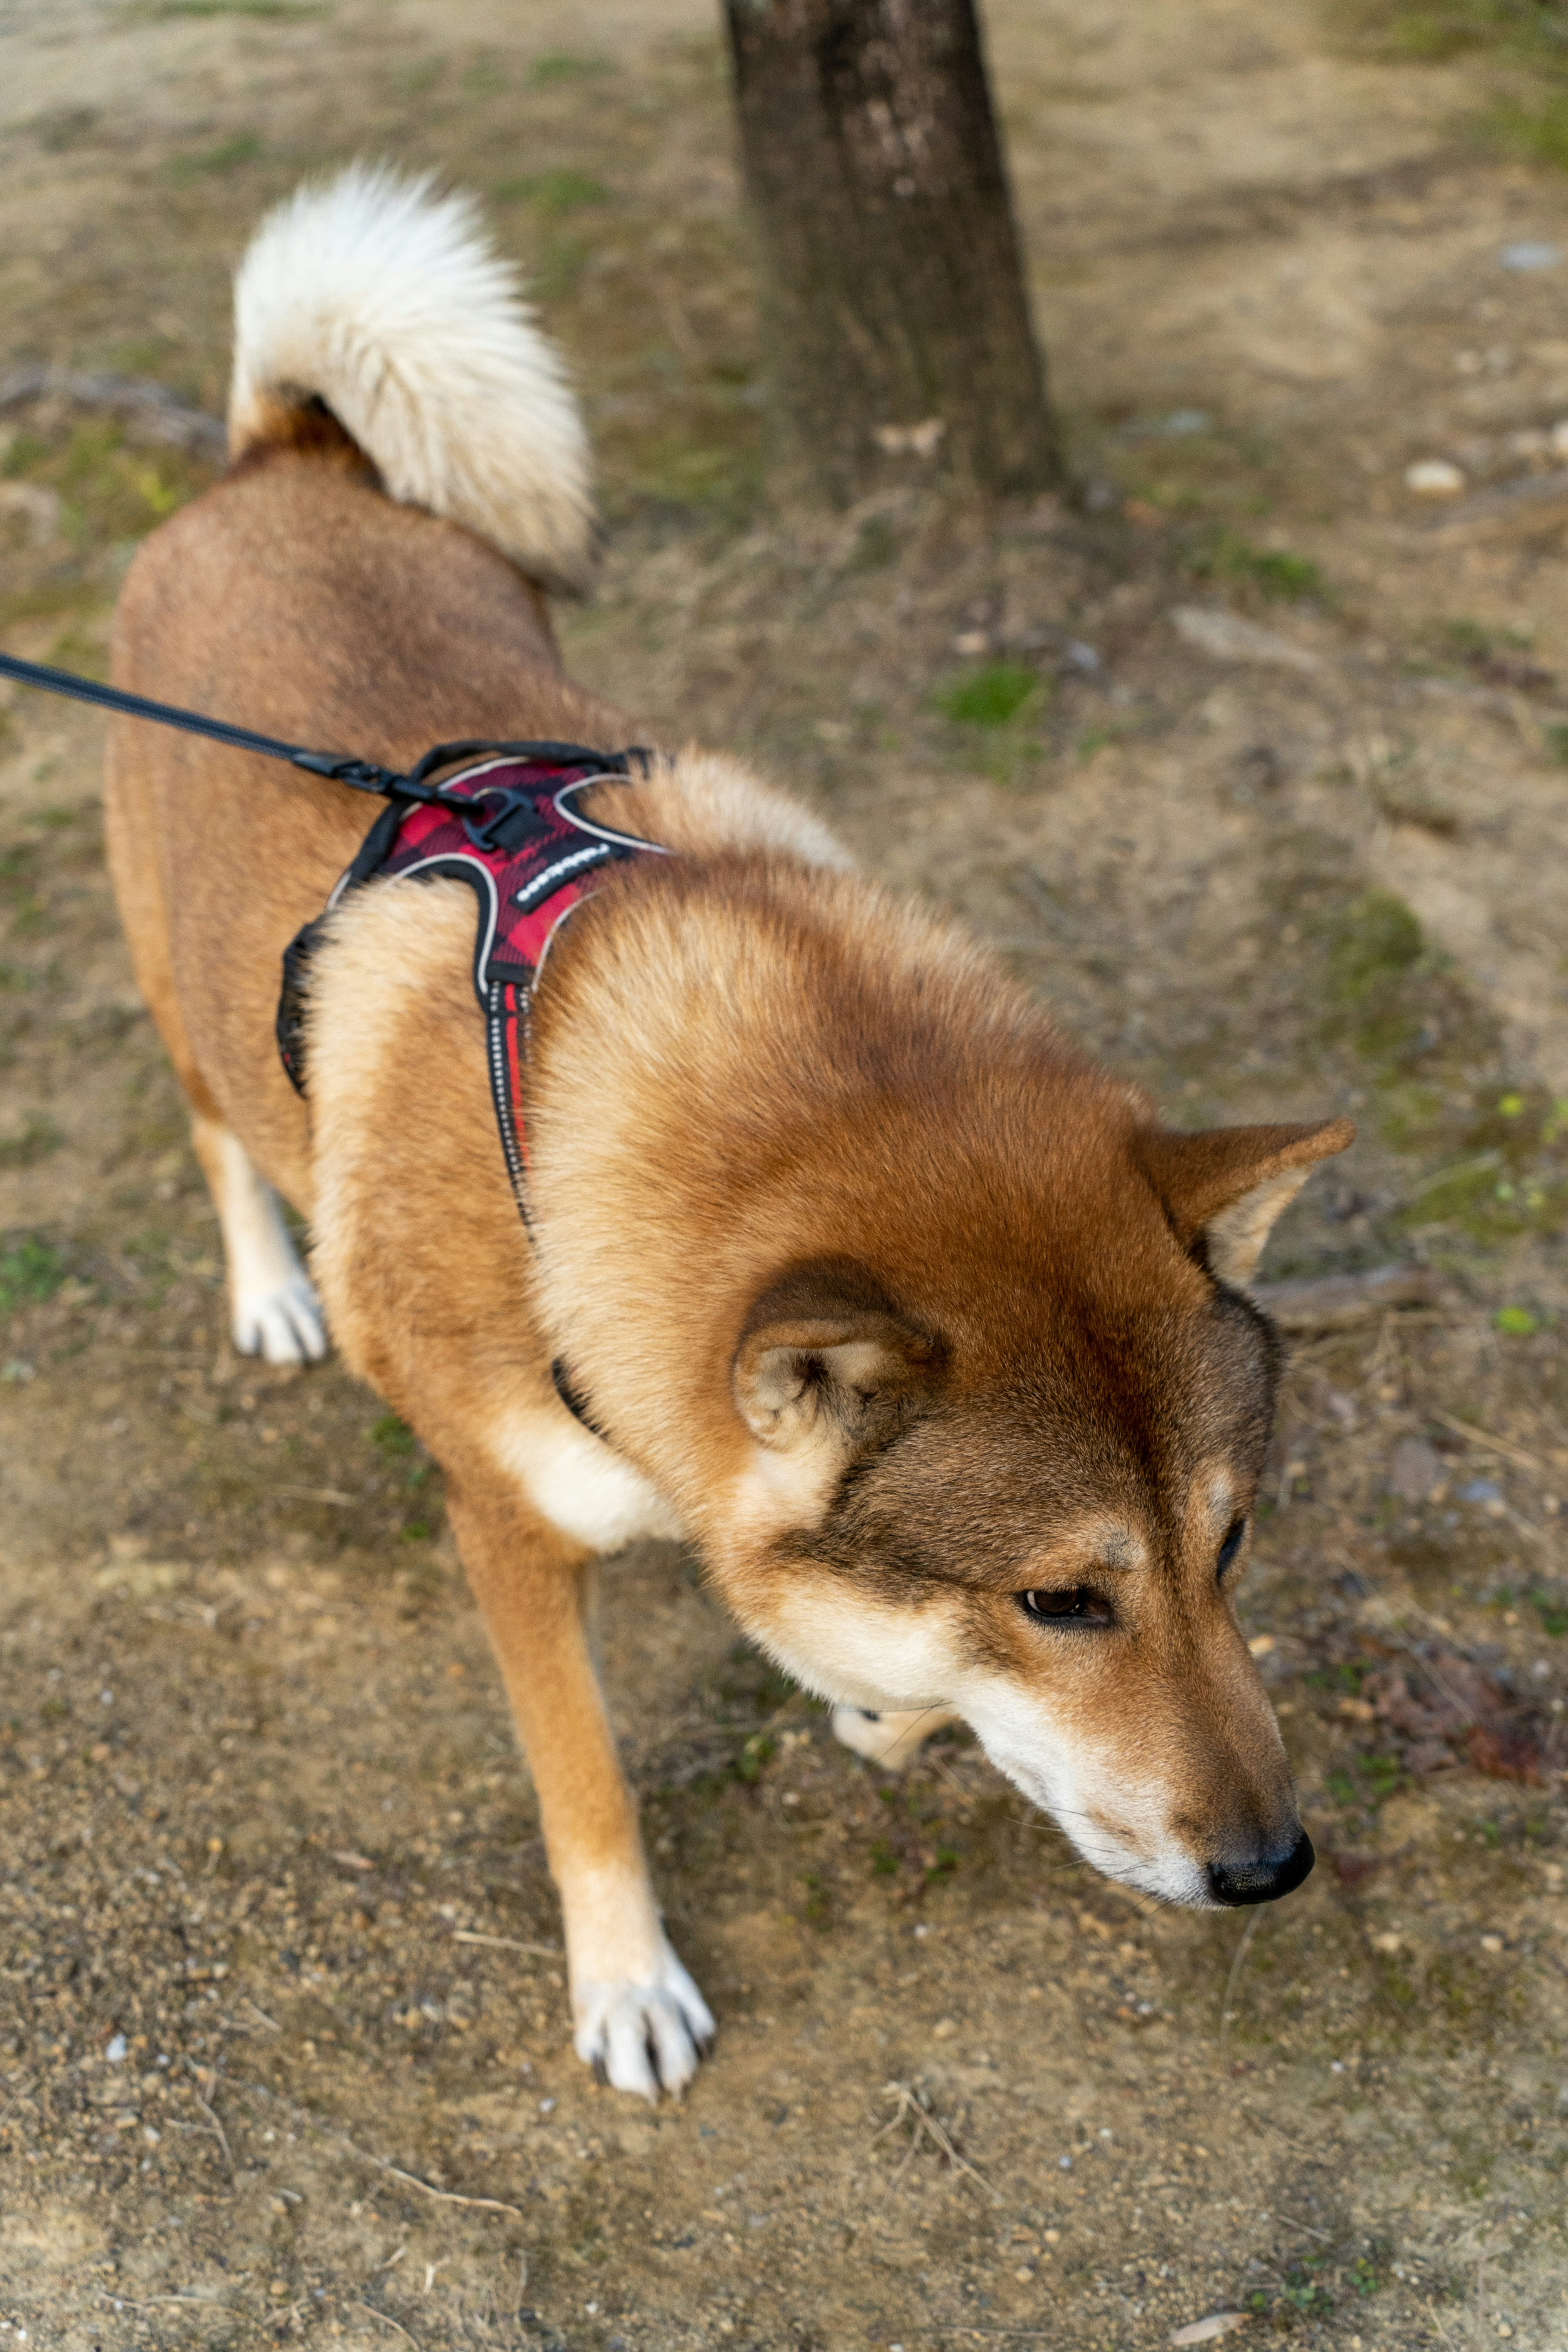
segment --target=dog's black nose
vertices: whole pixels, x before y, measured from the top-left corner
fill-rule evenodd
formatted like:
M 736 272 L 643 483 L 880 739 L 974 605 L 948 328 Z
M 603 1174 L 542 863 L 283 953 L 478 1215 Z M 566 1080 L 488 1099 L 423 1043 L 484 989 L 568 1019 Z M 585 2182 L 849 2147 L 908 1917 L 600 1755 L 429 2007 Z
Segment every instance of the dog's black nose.
M 1292 1891 L 1304 1881 L 1314 1866 L 1315 1855 L 1310 1839 L 1303 1828 L 1289 1849 L 1266 1850 L 1247 1859 L 1211 1863 L 1207 1871 L 1210 1892 L 1215 1903 L 1229 1906 L 1249 1906 L 1275 1900 Z

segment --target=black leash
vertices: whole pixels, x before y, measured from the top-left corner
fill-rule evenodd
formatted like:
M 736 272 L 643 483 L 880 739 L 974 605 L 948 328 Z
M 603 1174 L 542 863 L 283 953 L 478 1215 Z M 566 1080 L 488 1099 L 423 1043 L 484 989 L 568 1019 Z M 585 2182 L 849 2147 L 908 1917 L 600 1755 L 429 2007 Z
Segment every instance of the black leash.
M 437 770 L 476 754 L 497 753 L 564 766 L 581 764 L 624 776 L 628 771 L 628 754 L 606 754 L 583 746 L 546 741 L 504 742 L 472 740 L 436 745 L 405 775 L 356 757 L 310 751 L 225 721 L 153 700 L 72 673 L 0 653 L 0 675 L 37 689 L 77 699 L 119 714 L 142 719 L 286 762 L 368 793 L 458 808 L 472 817 L 474 796 L 451 794 L 426 780 Z

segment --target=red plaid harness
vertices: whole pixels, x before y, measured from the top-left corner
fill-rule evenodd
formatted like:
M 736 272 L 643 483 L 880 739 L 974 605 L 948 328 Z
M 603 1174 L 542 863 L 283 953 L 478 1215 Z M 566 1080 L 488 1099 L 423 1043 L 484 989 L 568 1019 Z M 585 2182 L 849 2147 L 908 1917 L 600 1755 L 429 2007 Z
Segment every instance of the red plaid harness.
M 299 932 L 286 952 L 276 1029 L 280 1059 L 297 1092 L 305 1092 L 303 1014 L 310 961 L 327 914 L 350 892 L 374 878 L 451 877 L 468 884 L 479 903 L 472 980 L 486 1022 L 490 1087 L 505 1164 L 524 1224 L 529 1223 L 526 1186 L 527 1150 L 521 1092 L 531 997 L 555 932 L 611 865 L 638 855 L 668 855 L 660 846 L 583 817 L 573 803 L 592 785 L 628 781 L 634 762 L 645 772 L 648 756 L 637 751 L 604 755 L 574 746 L 548 744 L 521 758 L 511 747 L 494 746 L 495 755 L 440 780 L 437 799 L 392 798 L 331 893 L 326 909 Z

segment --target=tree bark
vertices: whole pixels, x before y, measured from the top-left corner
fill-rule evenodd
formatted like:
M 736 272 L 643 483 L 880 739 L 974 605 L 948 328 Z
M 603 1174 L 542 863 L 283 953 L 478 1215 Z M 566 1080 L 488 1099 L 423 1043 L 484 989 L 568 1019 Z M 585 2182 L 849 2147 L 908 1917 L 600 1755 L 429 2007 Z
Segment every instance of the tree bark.
M 745 178 L 760 238 L 766 344 L 778 423 L 796 466 L 834 503 L 845 503 L 883 480 L 944 471 L 990 494 L 1037 492 L 1061 479 L 1060 456 L 1024 286 L 1020 254 L 972 0 L 726 0 Z

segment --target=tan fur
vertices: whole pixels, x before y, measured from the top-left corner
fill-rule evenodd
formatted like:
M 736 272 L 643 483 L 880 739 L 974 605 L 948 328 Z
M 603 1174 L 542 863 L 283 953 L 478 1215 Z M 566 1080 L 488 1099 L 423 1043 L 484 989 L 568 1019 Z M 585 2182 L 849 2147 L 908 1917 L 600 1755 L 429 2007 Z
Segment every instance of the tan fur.
M 312 971 L 307 1105 L 289 1090 L 271 1041 L 281 948 L 322 905 L 375 811 L 345 788 L 128 721 L 114 725 L 106 775 L 111 865 L 139 980 L 186 1089 L 232 1252 L 265 1263 L 263 1179 L 310 1220 L 313 1271 L 339 1348 L 421 1433 L 446 1471 L 451 1521 L 531 1765 L 567 1925 L 578 2047 L 628 2089 L 680 2086 L 712 2021 L 664 1938 L 592 1659 L 590 1559 L 637 1531 L 688 1529 L 745 1627 L 839 1706 L 898 1711 L 885 1745 L 896 1761 L 955 1713 L 1096 1862 L 1134 1884 L 1196 1903 L 1298 1833 L 1289 1775 L 1215 1553 L 1250 1510 L 1267 1439 L 1274 1360 L 1268 1327 L 1223 1281 L 1247 1278 L 1287 1182 L 1350 1139 L 1346 1124 L 1181 1139 L 1158 1130 L 1146 1098 L 1065 1045 L 1030 996 L 959 930 L 862 880 L 817 819 L 728 759 L 689 749 L 596 805 L 678 854 L 618 867 L 557 936 L 535 1002 L 526 1108 L 536 1246 L 519 1223 L 494 1129 L 471 980 L 472 899 L 454 883 L 376 885 L 337 909 Z M 283 425 L 265 448 L 144 545 L 127 579 L 112 641 L 118 682 L 296 739 L 402 765 L 441 739 L 552 737 L 616 746 L 637 730 L 563 678 L 540 593 L 462 528 L 391 504 L 331 437 Z M 605 1437 L 584 1432 L 555 1395 L 550 1364 L 563 1360 Z M 1078 1617 L 1042 1617 L 1025 1592 L 1072 1601 Z

